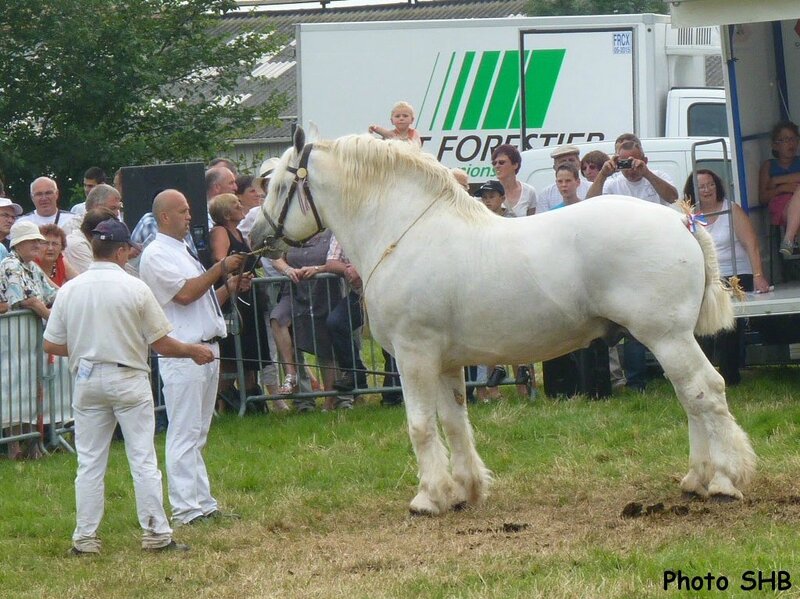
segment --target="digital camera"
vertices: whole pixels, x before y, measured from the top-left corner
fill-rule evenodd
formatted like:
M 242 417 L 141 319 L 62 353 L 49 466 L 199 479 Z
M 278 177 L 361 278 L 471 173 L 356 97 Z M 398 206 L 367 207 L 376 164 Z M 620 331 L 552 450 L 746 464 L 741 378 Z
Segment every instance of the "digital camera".
M 617 170 L 628 169 L 632 168 L 633 164 L 633 158 L 628 158 L 626 159 L 618 159 L 616 162 L 616 166 Z

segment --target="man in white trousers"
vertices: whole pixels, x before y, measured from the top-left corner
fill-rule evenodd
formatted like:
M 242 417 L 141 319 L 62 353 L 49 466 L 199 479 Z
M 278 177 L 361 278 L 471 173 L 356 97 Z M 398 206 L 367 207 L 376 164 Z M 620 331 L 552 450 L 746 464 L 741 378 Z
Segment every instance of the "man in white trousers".
M 176 190 L 164 190 L 154 198 L 152 213 L 158 225 L 158 233 L 142 254 L 139 270 L 140 277 L 151 289 L 173 327 L 176 338 L 187 343 L 203 343 L 219 358 L 218 341 L 226 335 L 226 325 L 220 307 L 229 298 L 229 290 L 238 286 L 240 291 L 245 291 L 250 279 L 233 276 L 215 292 L 213 286 L 216 281 L 238 270 L 244 259 L 243 255 L 230 255 L 206 271 L 184 242 L 191 220 L 189 205 L 184 195 Z M 200 366 L 183 360 L 165 358 L 158 361 L 169 422 L 166 443 L 166 465 L 173 524 L 182 525 L 222 516 L 211 490 L 202 452 L 205 446 L 215 406 L 219 373 L 219 360 Z
M 154 416 L 152 392 L 149 382 L 148 344 L 160 353 L 200 364 L 213 362 L 214 354 L 207 346 L 186 344 L 167 336 L 172 328 L 150 289 L 142 282 L 123 271 L 131 250 L 129 230 L 121 221 L 109 219 L 100 223 L 93 231 L 92 248 L 95 261 L 86 272 L 64 285 L 59 291 L 44 333 L 44 349 L 50 354 L 69 356 L 69 368 L 75 375 L 73 403 L 78 467 L 75 481 L 77 520 L 70 552 L 74 555 L 98 554 L 102 545 L 96 534 L 104 512 L 104 478 L 113 431 L 118 421 L 124 434 L 126 451 L 134 484 L 138 519 L 143 531 L 142 548 L 149 551 L 188 550 L 188 546 L 175 543 L 163 506 L 163 493 L 154 444 Z

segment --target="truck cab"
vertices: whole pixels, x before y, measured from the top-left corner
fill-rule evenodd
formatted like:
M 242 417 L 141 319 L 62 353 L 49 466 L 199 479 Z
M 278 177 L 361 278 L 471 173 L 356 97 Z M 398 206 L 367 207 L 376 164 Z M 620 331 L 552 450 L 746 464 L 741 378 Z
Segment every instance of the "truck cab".
M 667 96 L 665 124 L 665 137 L 728 137 L 728 130 L 724 87 L 680 87 L 671 89 Z

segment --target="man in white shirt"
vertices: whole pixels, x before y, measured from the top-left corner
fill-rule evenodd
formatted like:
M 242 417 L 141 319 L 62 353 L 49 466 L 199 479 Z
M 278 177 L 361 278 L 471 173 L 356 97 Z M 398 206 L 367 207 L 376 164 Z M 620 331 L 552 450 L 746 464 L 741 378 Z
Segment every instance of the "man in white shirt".
M 87 199 L 92 190 L 98 185 L 106 183 L 108 179 L 107 175 L 100 167 L 92 166 L 84 173 L 83 180 L 83 187 L 85 196 Z M 71 208 L 71 212 L 80 218 L 91 208 L 87 208 L 87 202 L 82 202 L 75 205 Z
M 102 222 L 94 229 L 92 245 L 95 261 L 86 273 L 65 284 L 59 292 L 44 333 L 44 349 L 49 353 L 69 357 L 70 370 L 76 375 L 73 400 L 78 468 L 75 483 L 77 520 L 71 555 L 99 554 L 101 545 L 96 533 L 104 511 L 103 483 L 111 440 L 117 421 L 122 428 L 135 491 L 138 520 L 143 530 L 142 548 L 149 551 L 188 550 L 188 546 L 175 543 L 163 506 L 163 493 L 154 444 L 154 414 L 147 359 L 149 345 L 162 354 L 201 364 L 212 362 L 215 356 L 208 346 L 184 344 L 168 336 L 172 328 L 149 288 L 122 270 L 131 250 L 129 231 L 124 224 L 112 218 Z
M 536 214 L 540 214 L 564 206 L 564 200 L 556 184 L 554 182 L 537 195 Z M 550 155 L 553 160 L 553 168 L 555 172 L 561 164 L 572 164 L 580 174 L 581 167 L 579 147 L 571 144 L 567 144 L 558 147 L 552 151 Z M 590 185 L 582 176 L 579 180 L 579 185 L 576 193 L 580 201 L 585 199 L 587 193 Z
M 155 196 L 152 211 L 158 225 L 156 238 L 143 250 L 139 271 L 141 279 L 150 287 L 174 329 L 174 337 L 186 343 L 203 343 L 211 349 L 217 359 L 219 355 L 218 341 L 226 335 L 226 325 L 220 307 L 229 298 L 229 287 L 239 286 L 242 292 L 250 280 L 233 276 L 215 292 L 213 285 L 218 279 L 238 270 L 244 259 L 243 255 L 230 255 L 206 271 L 184 242 L 191 223 L 190 208 L 185 196 L 177 190 L 166 190 Z M 158 361 L 169 422 L 166 443 L 166 465 L 173 522 L 179 525 L 222 516 L 212 495 L 202 452 L 205 446 L 214 410 L 219 374 L 219 360 L 200 366 L 183 360 L 165 358 Z
M 604 164 L 587 193 L 587 198 L 612 194 L 630 196 L 655 203 L 672 204 L 678 197 L 677 190 L 669 175 L 661 171 L 648 169 L 647 158 L 638 138 L 632 134 L 624 134 L 617 139 L 615 146 L 616 154 Z
M 30 190 L 31 197 L 36 209 L 19 217 L 18 221 L 30 220 L 38 226 L 46 224 L 56 224 L 67 233 L 71 232 L 77 225 L 75 221 L 75 215 L 67 211 L 58 209 L 59 192 L 56 182 L 48 177 L 39 177 L 31 183 Z
M 638 137 L 629 133 L 620 135 L 615 142 L 616 155 L 606 161 L 591 186 L 587 198 L 613 194 L 629 196 L 659 204 L 672 204 L 678 197 L 677 190 L 668 174 L 663 172 L 650 170 L 647 165 L 647 160 Z M 647 382 L 646 347 L 630 335 L 626 335 L 623 348 L 625 377 L 627 387 L 640 392 L 644 391 Z
M 70 264 L 79 274 L 87 270 L 93 261 L 93 257 L 90 239 L 93 226 L 85 232 L 82 224 L 86 213 L 95 209 L 103 207 L 108 209 L 118 220 L 122 203 L 120 194 L 115 188 L 105 183 L 101 183 L 93 187 L 87 196 L 84 215 L 79 217 L 81 224 L 67 236 L 67 242 L 64 255 Z M 126 271 L 135 275 L 135 271 L 126 267 Z M 138 256 L 138 251 L 134 250 L 133 254 Z

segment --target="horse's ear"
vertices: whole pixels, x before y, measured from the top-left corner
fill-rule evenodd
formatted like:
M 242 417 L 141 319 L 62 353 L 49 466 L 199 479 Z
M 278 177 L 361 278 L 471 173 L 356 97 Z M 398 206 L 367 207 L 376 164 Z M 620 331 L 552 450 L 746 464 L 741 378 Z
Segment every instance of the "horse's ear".
M 318 126 L 313 121 L 309 121 L 309 130 L 308 137 L 311 143 L 318 140 L 321 139 Z
M 305 132 L 301 126 L 297 126 L 294 135 L 294 139 L 293 141 L 295 150 L 298 155 L 301 153 L 305 145 Z

